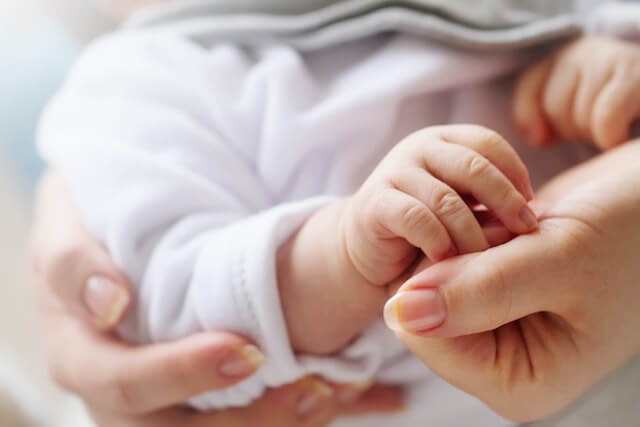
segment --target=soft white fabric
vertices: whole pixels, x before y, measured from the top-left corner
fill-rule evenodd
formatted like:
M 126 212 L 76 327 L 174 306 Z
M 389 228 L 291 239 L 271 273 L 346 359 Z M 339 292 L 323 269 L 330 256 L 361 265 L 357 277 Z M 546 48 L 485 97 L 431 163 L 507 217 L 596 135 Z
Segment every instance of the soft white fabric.
M 412 131 L 433 124 L 471 122 L 489 125 L 510 140 L 525 159 L 537 184 L 589 155 L 587 148 L 566 144 L 542 152 L 523 145 L 512 127 L 509 110 L 510 74 L 532 58 L 528 51 L 511 54 L 482 54 L 455 50 L 402 34 L 380 36 L 305 55 L 285 46 L 247 48 L 221 43 L 206 50 L 181 37 L 130 31 L 106 37 L 87 50 L 46 112 L 38 137 L 43 156 L 68 176 L 82 214 L 91 232 L 105 243 L 117 263 L 137 288 L 136 304 L 120 333 L 129 340 L 141 343 L 178 338 L 200 330 L 230 330 L 252 338 L 267 355 L 267 363 L 253 377 L 231 388 L 195 398 L 191 402 L 201 409 L 245 405 L 262 394 L 266 386 L 278 386 L 313 372 L 340 382 L 374 378 L 410 386 L 411 394 L 408 410 L 400 415 L 337 422 L 345 426 L 415 426 L 417 422 L 434 425 L 495 425 L 505 424 L 479 403 L 433 376 L 402 348 L 380 321 L 364 332 L 360 338 L 334 358 L 295 357 L 289 345 L 278 296 L 274 262 L 276 250 L 310 214 L 333 198 L 352 193 L 394 144 Z

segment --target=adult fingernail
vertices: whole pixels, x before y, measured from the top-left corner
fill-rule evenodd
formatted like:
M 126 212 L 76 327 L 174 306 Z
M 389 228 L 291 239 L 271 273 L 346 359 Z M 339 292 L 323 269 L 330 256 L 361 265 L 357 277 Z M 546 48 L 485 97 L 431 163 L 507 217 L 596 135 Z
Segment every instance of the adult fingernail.
M 363 393 L 367 390 L 373 385 L 373 381 L 369 380 L 358 383 L 347 384 L 340 389 L 337 394 L 337 400 L 340 404 L 345 405 L 349 405 L 354 403 L 361 397 Z
M 235 349 L 232 353 L 220 362 L 219 367 L 219 372 L 223 375 L 229 377 L 239 377 L 246 376 L 256 371 L 261 364 L 264 363 L 265 358 L 261 351 L 254 345 L 245 345 Z
M 121 318 L 129 304 L 130 300 L 129 294 L 120 286 L 105 277 L 98 276 L 94 276 L 88 279 L 85 289 L 84 296 L 85 303 L 90 312 L 94 315 L 107 326 L 114 326 Z
M 307 416 L 316 410 L 333 395 L 333 389 L 321 381 L 311 378 L 310 378 L 301 382 L 301 386 L 303 390 L 298 400 L 296 408 L 298 415 L 303 416 Z
M 534 230 L 538 225 L 538 221 L 536 216 L 532 209 L 526 204 L 519 212 L 519 217 L 528 230 Z
M 403 331 L 414 333 L 426 332 L 442 324 L 446 317 L 446 307 L 441 293 L 438 289 L 432 288 L 415 289 L 399 292 L 386 302 L 384 309 L 384 318 L 387 325 L 390 329 L 400 332 Z

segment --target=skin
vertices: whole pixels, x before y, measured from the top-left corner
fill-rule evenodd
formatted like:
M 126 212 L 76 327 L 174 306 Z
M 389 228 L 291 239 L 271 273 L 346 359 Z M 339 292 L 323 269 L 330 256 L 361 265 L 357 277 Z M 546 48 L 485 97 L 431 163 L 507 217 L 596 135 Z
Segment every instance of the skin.
M 433 259 L 440 260 L 454 255 L 484 250 L 490 245 L 480 222 L 462 194 L 470 194 L 475 201 L 488 207 L 512 233 L 527 233 L 536 228 L 536 218 L 526 203 L 533 193 L 525 166 L 510 145 L 498 134 L 484 127 L 472 125 L 434 126 L 417 132 L 397 144 L 381 162 L 355 194 L 331 204 L 311 217 L 278 253 L 278 278 L 281 300 L 292 346 L 303 353 L 329 354 L 342 348 L 379 315 L 391 289 L 406 280 L 410 268 L 423 252 Z M 532 222 L 524 222 L 521 214 L 528 211 Z
M 640 48 L 637 44 L 604 37 L 585 37 L 574 41 L 560 49 L 556 54 L 544 59 L 525 72 L 516 86 L 514 101 L 514 115 L 516 123 L 527 136 L 530 143 L 535 146 L 547 145 L 557 140 L 593 142 L 603 150 L 610 149 L 628 140 L 632 123 L 640 117 L 640 100 L 637 95 L 640 90 Z
M 640 312 L 636 309 L 640 298 L 638 251 L 640 244 L 640 171 L 637 161 L 640 156 L 640 142 L 636 141 L 609 152 L 556 178 L 539 193 L 540 227 L 536 233 L 519 236 L 507 243 L 484 252 L 453 258 L 432 266 L 425 262 L 387 305 L 388 323 L 406 345 L 431 368 L 450 382 L 483 400 L 500 414 L 517 422 L 538 419 L 561 409 L 614 369 L 640 352 Z M 410 327 L 416 317 L 430 315 L 428 306 L 416 304 L 426 290 L 434 290 L 441 296 L 446 315 L 437 327 L 421 330 Z
M 106 426 L 219 425 L 230 427 L 237 425 L 323 426 L 342 413 L 396 410 L 402 403 L 399 391 L 386 387 L 375 386 L 369 389 L 360 385 L 330 385 L 334 395 L 322 397 L 312 412 L 301 417 L 296 406 L 309 388 L 309 380 L 270 391 L 251 407 L 205 414 L 185 411 L 177 406 L 192 396 L 231 385 L 246 376 L 224 377 L 215 366 L 229 353 L 229 349 L 248 344 L 244 338 L 226 333 L 202 333 L 174 342 L 138 347 L 128 346 L 105 332 L 114 328 L 124 316 L 131 300 L 129 286 L 100 245 L 96 244 L 82 227 L 65 184 L 59 176 L 49 173 L 42 181 L 37 199 L 32 248 L 33 267 L 48 344 L 52 374 L 61 386 L 82 396 L 98 424 Z M 366 184 L 350 203 L 360 204 L 381 186 L 392 192 L 389 179 L 395 169 L 405 171 L 409 162 L 415 171 L 428 175 L 412 158 L 425 155 L 419 148 L 429 144 L 457 155 L 462 153 L 468 161 L 455 164 L 458 168 L 438 169 L 454 180 L 468 172 L 463 166 L 479 157 L 492 159 L 493 164 L 485 160 L 479 172 L 487 174 L 506 191 L 499 191 L 516 210 L 527 202 L 515 187 L 528 188 L 528 176 L 517 156 L 499 136 L 483 128 L 471 126 L 459 126 L 422 132 L 411 137 L 372 174 L 373 184 Z M 97 310 L 106 304 L 95 304 L 87 282 L 96 275 L 108 281 L 126 300 L 114 317 L 113 310 Z M 388 292 L 380 286 L 372 286 L 353 265 L 349 265 L 349 274 L 358 275 L 362 287 L 342 286 L 337 295 L 356 295 L 355 303 L 375 293 L 377 298 L 369 306 L 379 315 Z M 464 215 L 460 215 L 461 226 L 471 221 L 481 231 L 476 241 L 464 241 L 468 246 L 482 248 L 505 240 L 509 233 L 493 232 L 491 226 L 481 230 L 477 217 L 465 206 Z M 490 199 L 484 193 L 475 192 L 476 198 L 488 204 L 500 204 L 503 200 Z M 313 307 L 319 307 L 318 301 L 303 287 L 303 296 L 297 301 L 314 301 Z M 388 251 L 382 238 L 382 247 L 362 248 L 367 254 L 378 255 L 380 250 Z M 453 190 L 431 177 L 459 203 L 464 203 Z M 288 297 L 296 299 L 299 295 L 283 292 L 284 307 L 300 305 L 286 303 Z M 522 229 L 509 210 L 503 210 L 503 216 Z M 333 223 L 317 221 L 329 208 L 308 222 L 312 225 Z M 335 212 L 345 216 L 347 207 L 345 203 Z M 456 218 L 445 218 L 448 211 L 439 216 L 454 225 Z M 307 227 L 296 236 L 304 236 L 315 227 Z M 459 144 L 443 141 L 445 137 L 461 140 Z M 383 227 L 398 228 L 398 224 L 384 222 Z M 313 336 L 320 342 L 322 337 L 315 331 Z M 373 210 L 368 213 L 376 218 L 380 215 Z M 391 250 L 398 248 L 398 243 L 392 243 Z M 285 245 L 293 251 L 295 245 Z M 317 243 L 306 248 L 318 248 Z M 298 245 L 302 240 L 292 239 Z M 313 382 L 325 384 L 316 378 Z
M 129 296 L 129 287 L 102 247 L 95 242 L 81 226 L 65 184 L 59 176 L 49 172 L 42 180 L 37 197 L 31 251 L 33 281 L 37 295 L 52 376 L 62 387 L 79 395 L 85 402 L 97 424 L 106 427 L 182 426 L 235 427 L 247 426 L 310 427 L 324 427 L 339 415 L 395 411 L 402 407 L 401 391 L 388 387 L 365 385 L 329 384 L 316 377 L 270 391 L 249 407 L 209 413 L 201 413 L 183 409 L 184 401 L 205 391 L 221 389 L 240 381 L 252 372 L 242 375 L 226 376 L 218 369 L 222 360 L 240 346 L 250 344 L 242 337 L 222 332 L 211 332 L 196 334 L 178 341 L 135 347 L 123 343 L 107 332 L 116 326 L 126 311 L 125 305 L 118 316 L 106 320 L 93 311 L 86 302 L 88 278 L 97 275 L 108 278 L 117 288 Z M 299 412 L 301 400 L 310 394 L 316 394 L 315 404 L 303 413 Z

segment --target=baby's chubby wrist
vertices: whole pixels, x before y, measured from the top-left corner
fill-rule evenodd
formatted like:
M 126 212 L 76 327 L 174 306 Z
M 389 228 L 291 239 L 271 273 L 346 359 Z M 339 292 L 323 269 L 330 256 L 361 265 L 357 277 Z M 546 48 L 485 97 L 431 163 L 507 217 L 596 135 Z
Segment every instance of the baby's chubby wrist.
M 278 284 L 283 311 L 292 347 L 297 352 L 315 354 L 329 354 L 341 349 L 354 338 L 380 314 L 387 298 L 386 288 L 372 285 L 355 268 L 348 253 L 345 240 L 345 213 L 351 199 L 346 198 L 334 201 L 312 215 L 297 232 L 279 250 L 277 256 L 277 266 Z

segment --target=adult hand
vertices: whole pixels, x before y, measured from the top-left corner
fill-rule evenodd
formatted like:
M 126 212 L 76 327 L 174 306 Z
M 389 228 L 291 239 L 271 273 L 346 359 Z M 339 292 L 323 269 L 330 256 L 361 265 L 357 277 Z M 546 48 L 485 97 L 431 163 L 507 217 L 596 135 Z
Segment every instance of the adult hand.
M 259 350 L 242 337 L 227 333 L 199 333 L 178 341 L 135 347 L 127 345 L 108 333 L 122 318 L 131 300 L 127 281 L 118 271 L 103 248 L 93 241 L 81 226 L 65 184 L 57 175 L 49 174 L 43 179 L 36 204 L 36 219 L 32 239 L 33 271 L 47 343 L 51 371 L 56 381 L 64 388 L 81 395 L 99 426 L 179 426 L 238 427 L 242 426 L 317 427 L 326 425 L 339 414 L 397 410 L 402 404 L 399 392 L 390 388 L 352 385 L 329 385 L 319 379 L 311 378 L 268 392 L 250 407 L 209 413 L 201 413 L 184 409 L 181 404 L 189 398 L 204 392 L 227 387 L 253 373 L 263 359 Z
M 424 269 L 407 281 L 385 307 L 387 323 L 416 355 L 448 381 L 483 400 L 501 415 L 521 422 L 541 418 L 566 406 L 608 373 L 640 352 L 640 264 L 637 259 L 640 248 L 640 142 L 634 142 L 612 151 L 557 178 L 538 195 L 542 210 L 539 230 L 483 252 L 457 257 Z

